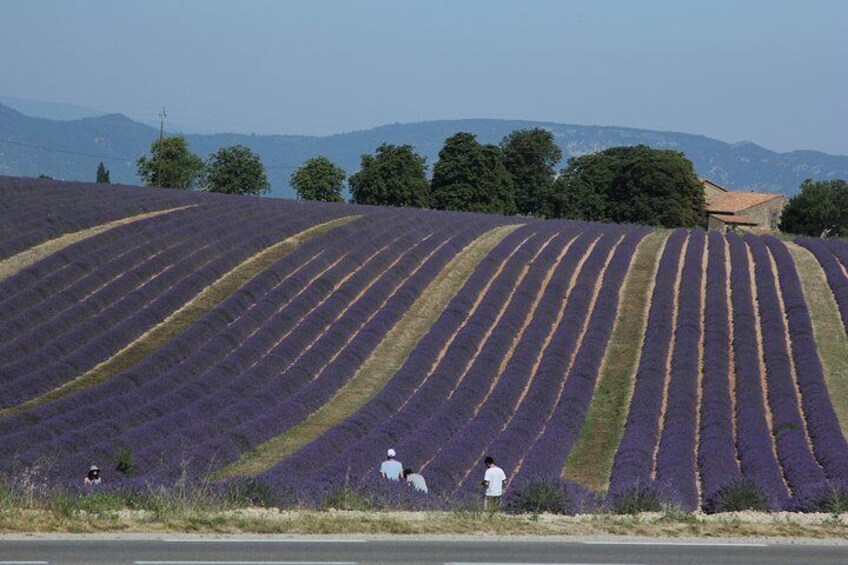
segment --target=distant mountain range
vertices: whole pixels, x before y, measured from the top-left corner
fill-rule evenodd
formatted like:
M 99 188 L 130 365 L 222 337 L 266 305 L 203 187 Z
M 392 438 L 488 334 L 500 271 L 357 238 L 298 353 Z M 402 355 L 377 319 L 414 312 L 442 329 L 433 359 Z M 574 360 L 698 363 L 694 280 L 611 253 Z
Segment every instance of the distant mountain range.
M 366 130 L 320 137 L 299 135 L 191 134 L 186 136 L 193 151 L 205 158 L 222 146 L 241 144 L 249 147 L 260 155 L 268 171 L 273 196 L 290 197 L 294 194 L 287 181 L 294 169 L 311 157 L 324 155 L 350 173 L 358 170 L 362 153 L 371 153 L 382 143 L 411 144 L 433 164 L 445 139 L 458 131 L 476 133 L 480 142 L 496 143 L 516 128 L 543 127 L 552 131 L 563 152 L 563 166 L 568 157 L 594 152 L 613 146 L 639 144 L 682 151 L 694 164 L 697 173 L 730 188 L 793 194 L 804 179 L 848 179 L 848 157 L 802 150 L 779 154 L 749 142 L 731 144 L 698 135 L 606 126 L 585 126 L 547 122 L 487 119 L 465 119 L 388 125 Z M 158 129 L 132 120 L 118 113 L 64 121 L 28 116 L 0 103 L 0 174 L 24 176 L 49 175 L 57 179 L 93 181 L 98 162 L 102 159 L 110 171 L 113 182 L 137 184 L 135 160 L 149 150 L 151 142 L 158 138 Z

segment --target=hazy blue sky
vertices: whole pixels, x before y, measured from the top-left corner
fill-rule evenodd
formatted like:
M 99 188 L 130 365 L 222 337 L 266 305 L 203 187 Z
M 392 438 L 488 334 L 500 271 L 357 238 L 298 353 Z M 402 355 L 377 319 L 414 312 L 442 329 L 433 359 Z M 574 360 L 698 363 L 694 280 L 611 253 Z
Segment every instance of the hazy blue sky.
M 0 95 L 57 101 L 152 118 L 164 104 L 174 122 L 194 123 L 223 130 L 268 133 L 330 134 L 395 122 L 474 117 L 535 119 L 580 124 L 615 125 L 699 133 L 731 142 L 749 140 L 779 151 L 807 148 L 848 155 L 848 1 L 696 1 L 678 0 L 589 1 L 403 0 L 371 1 L 78 1 L 0 0 Z

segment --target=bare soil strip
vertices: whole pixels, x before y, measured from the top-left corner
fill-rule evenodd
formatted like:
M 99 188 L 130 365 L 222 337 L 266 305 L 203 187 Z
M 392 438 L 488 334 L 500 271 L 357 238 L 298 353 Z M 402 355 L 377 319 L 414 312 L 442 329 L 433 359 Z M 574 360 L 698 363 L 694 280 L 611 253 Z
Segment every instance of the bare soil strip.
M 702 497 L 702 489 L 700 468 L 698 466 L 698 451 L 700 443 L 700 435 L 702 398 L 703 394 L 702 390 L 704 367 L 704 357 L 705 321 L 707 274 L 708 257 L 710 242 L 709 237 L 705 237 L 702 259 L 700 297 L 699 321 L 700 325 L 700 337 L 698 345 L 698 363 L 699 367 L 697 375 L 695 414 L 695 431 L 694 458 L 696 470 L 695 474 L 696 490 L 698 497 L 698 507 L 701 507 Z
M 736 394 L 737 379 L 735 363 L 735 356 L 734 341 L 735 337 L 733 321 L 734 317 L 734 311 L 732 299 L 732 263 L 730 257 L 730 249 L 729 242 L 725 236 L 723 239 L 725 258 L 725 274 L 728 328 L 728 345 L 730 353 L 728 356 L 728 377 L 730 404 L 732 417 L 731 421 L 734 446 L 738 446 L 737 436 L 736 405 L 737 401 Z M 737 464 L 741 467 L 741 459 L 737 450 L 736 454 Z
M 360 216 L 349 216 L 327 222 L 302 231 L 274 244 L 244 261 L 202 291 L 194 298 L 112 357 L 80 376 L 44 394 L 19 405 L 0 410 L 0 418 L 55 400 L 105 381 L 134 365 L 162 346 L 263 271 L 289 253 L 302 243 L 355 219 Z
M 449 262 L 438 276 L 428 286 L 398 322 L 387 334 L 371 355 L 348 382 L 323 406 L 302 422 L 243 456 L 240 460 L 220 471 L 222 476 L 246 475 L 253 476 L 265 471 L 285 457 L 311 442 L 332 427 L 344 421 L 382 389 L 392 376 L 403 364 L 419 341 L 427 332 L 484 257 L 505 237 L 520 226 L 512 225 L 493 229 L 479 237 L 467 246 Z
M 788 491 L 792 492 L 786 479 L 786 475 L 777 452 L 775 434 L 774 436 L 773 416 L 770 405 L 768 401 L 768 387 L 766 377 L 766 367 L 764 358 L 761 319 L 759 312 L 758 291 L 756 284 L 755 273 L 755 263 L 749 246 L 745 243 L 746 247 L 754 317 L 755 319 L 755 329 L 759 363 L 760 379 L 760 385 L 762 392 L 762 396 L 768 428 L 771 432 L 770 437 L 773 456 L 780 466 L 782 479 Z
M 189 208 L 195 205 L 191 205 L 141 214 L 106 223 L 94 227 L 63 235 L 21 252 L 0 262 L 0 281 L 4 280 L 31 266 L 41 260 L 75 243 L 120 226 Z
M 674 294 L 672 312 L 672 332 L 667 354 L 664 383 L 663 388 L 663 396 L 661 404 L 659 432 L 657 438 L 652 458 L 652 466 L 651 479 L 655 479 L 657 471 L 657 461 L 663 434 L 667 424 L 667 417 L 668 395 L 671 378 L 672 360 L 676 343 L 677 325 L 679 309 L 679 296 L 683 269 L 685 264 L 691 233 L 687 233 L 687 238 L 681 249 L 677 270 L 676 279 L 673 292 Z
M 669 232 L 663 231 L 649 234 L 640 243 L 620 291 L 617 317 L 600 371 L 599 381 L 589 409 L 586 421 L 566 463 L 563 474 L 565 478 L 579 482 L 596 491 L 607 490 L 614 456 L 622 436 L 647 323 L 647 317 L 655 282 L 656 272 Z
M 813 325 L 814 337 L 823 367 L 830 397 L 843 434 L 848 438 L 848 337 L 845 332 L 837 305 L 828 284 L 823 270 L 813 254 L 795 243 L 784 242 L 793 256 Z

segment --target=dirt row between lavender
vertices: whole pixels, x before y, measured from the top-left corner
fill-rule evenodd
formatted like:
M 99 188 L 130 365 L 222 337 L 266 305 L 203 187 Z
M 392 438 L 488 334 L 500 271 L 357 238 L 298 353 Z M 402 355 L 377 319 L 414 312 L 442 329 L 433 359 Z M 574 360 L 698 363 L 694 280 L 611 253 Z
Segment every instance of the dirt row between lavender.
M 43 510 L 3 510 L 0 514 L 0 533 L 137 534 L 191 533 L 198 534 L 377 535 L 450 536 L 472 535 L 549 536 L 643 536 L 661 538 L 749 538 L 815 539 L 848 545 L 848 514 L 805 514 L 744 512 L 710 515 L 673 511 L 632 515 L 592 514 L 573 516 L 542 514 L 513 515 L 501 513 L 492 514 L 481 512 L 341 511 L 287 511 L 252 508 L 217 512 L 184 511 L 169 513 L 123 510 L 93 514 L 77 513 L 67 517 L 59 512 Z

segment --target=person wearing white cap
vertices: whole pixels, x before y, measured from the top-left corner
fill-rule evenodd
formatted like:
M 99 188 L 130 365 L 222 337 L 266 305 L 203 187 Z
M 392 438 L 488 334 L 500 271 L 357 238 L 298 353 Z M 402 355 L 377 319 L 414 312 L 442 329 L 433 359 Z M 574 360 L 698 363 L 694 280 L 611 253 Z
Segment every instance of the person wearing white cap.
M 402 464 L 396 460 L 396 454 L 395 450 L 391 448 L 387 450 L 387 460 L 381 463 L 380 472 L 381 476 L 390 480 L 398 481 L 402 478 L 404 469 Z

